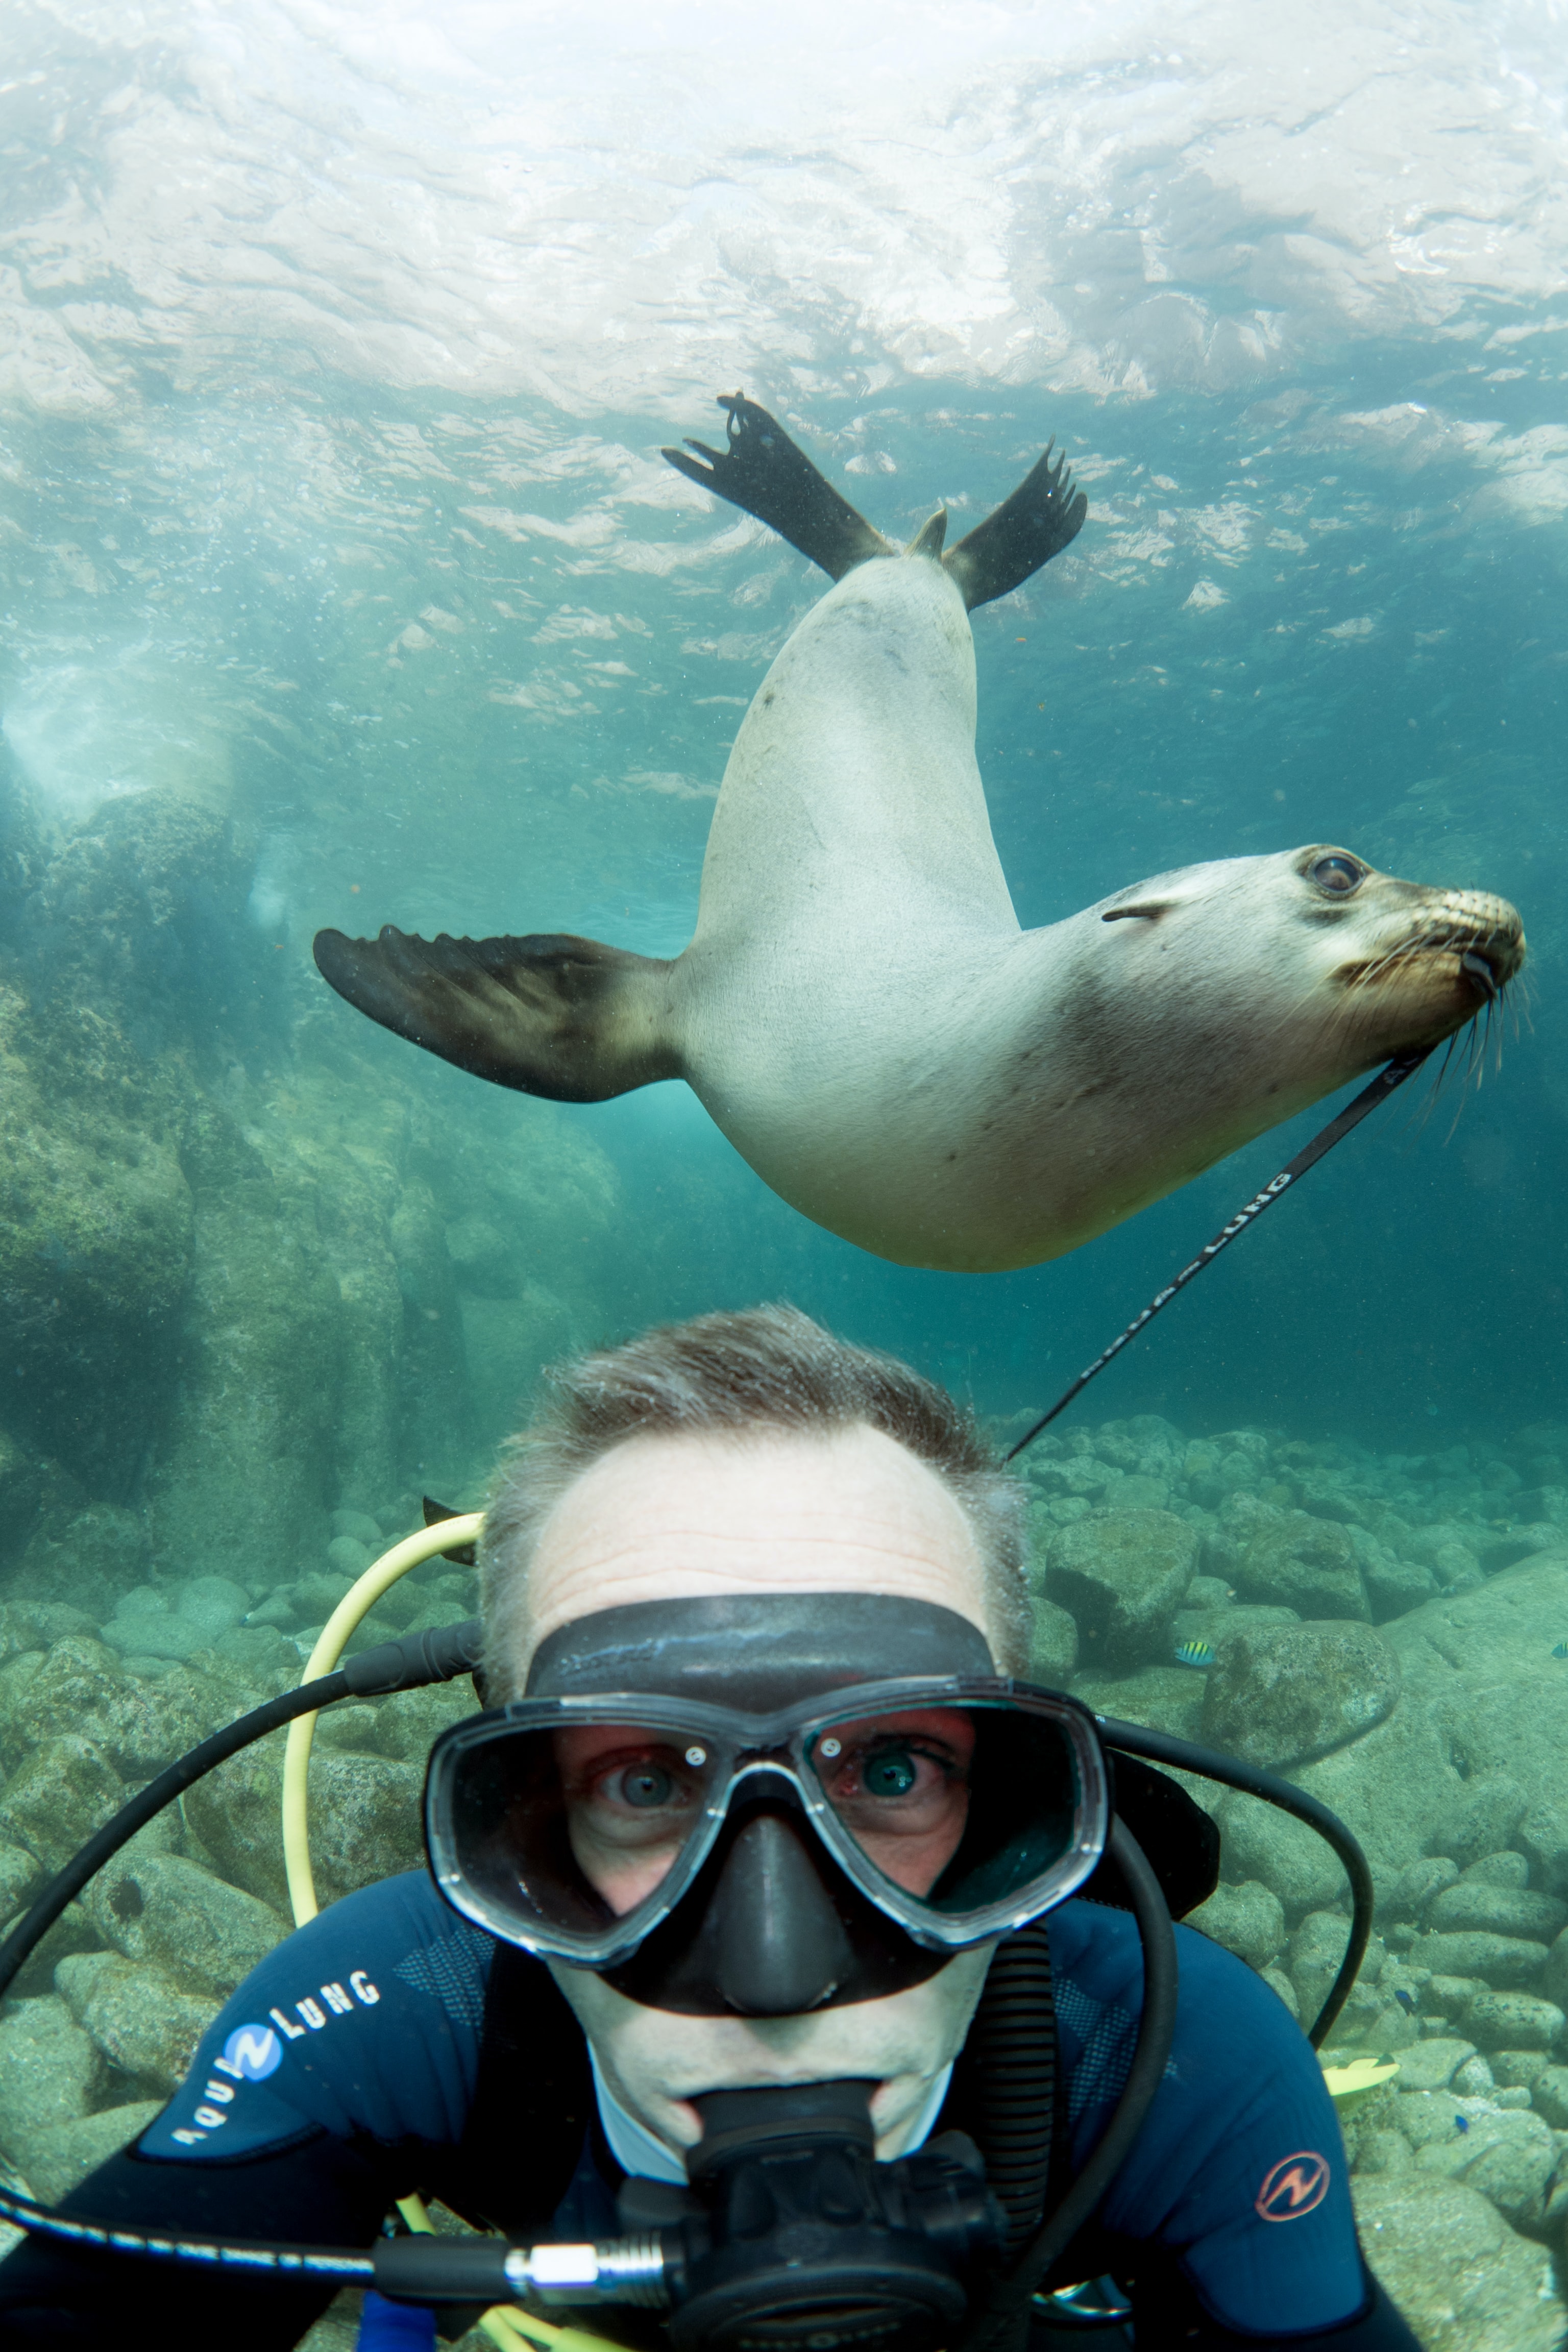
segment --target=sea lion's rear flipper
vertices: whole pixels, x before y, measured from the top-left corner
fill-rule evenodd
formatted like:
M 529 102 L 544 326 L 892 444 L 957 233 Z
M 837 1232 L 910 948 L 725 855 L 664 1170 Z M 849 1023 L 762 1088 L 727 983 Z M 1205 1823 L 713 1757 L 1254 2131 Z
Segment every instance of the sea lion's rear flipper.
M 685 446 L 696 456 L 666 446 L 661 453 L 673 467 L 707 489 L 757 517 L 836 580 L 869 559 L 899 552 L 834 489 L 814 465 L 765 410 L 739 393 L 718 397 L 727 415 L 727 447 L 721 451 L 689 440 Z
M 353 1006 L 396 1034 L 492 1083 L 554 1099 L 584 1102 L 605 1099 L 682 1072 L 667 1018 L 672 965 L 570 935 L 425 940 L 387 926 L 374 940 L 352 939 L 332 929 L 316 934 L 315 962 L 328 982 Z
M 1051 443 L 1017 490 L 942 559 L 971 609 L 1009 593 L 1066 547 L 1080 530 L 1087 511 L 1087 498 L 1075 491 L 1063 457 L 1051 465 Z

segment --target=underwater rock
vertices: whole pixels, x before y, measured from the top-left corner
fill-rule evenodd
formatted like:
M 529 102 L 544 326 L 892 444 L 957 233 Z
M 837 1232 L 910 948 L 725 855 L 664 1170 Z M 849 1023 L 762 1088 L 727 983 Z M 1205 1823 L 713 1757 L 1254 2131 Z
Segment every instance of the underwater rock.
M 1494 1986 L 1516 1987 L 1532 1984 L 1541 1977 L 1547 1957 L 1547 1947 L 1541 1941 L 1475 1930 L 1423 1935 L 1410 1947 L 1409 1964 L 1439 1974 L 1479 1978 Z
M 1457 2082 L 1445 2093 L 1416 2093 L 1396 2100 L 1399 2126 L 1415 2149 L 1416 2170 L 1463 2182 L 1485 2196 L 1515 2226 L 1528 2230 L 1539 2226 L 1544 2217 L 1547 2189 L 1557 2162 L 1557 2147 L 1549 2125 L 1527 2108 L 1499 2108 L 1492 2099 L 1459 2092 Z M 1456 2116 L 1463 2116 L 1466 2129 L 1456 2128 Z
M 190 1992 L 225 1996 L 284 1937 L 285 1921 L 266 1904 L 178 1854 L 121 1851 L 91 1885 L 83 1900 L 102 1939 L 133 1962 L 152 1965 Z
M 1268 1887 L 1256 1880 L 1236 1885 L 1222 1884 L 1208 1899 L 1187 1916 L 1185 1925 L 1202 1931 L 1259 1970 L 1283 1949 L 1286 1938 L 1284 1911 L 1278 1896 Z
M 1568 2065 L 1548 2064 L 1537 2074 L 1531 2085 L 1532 2104 L 1552 2127 L 1559 2129 L 1568 2128 Z
M 1503 1848 L 1484 1855 L 1468 1864 L 1460 1874 L 1466 1884 L 1521 1890 L 1529 1886 L 1530 1872 L 1528 1859 L 1523 1853 L 1511 1848 Z
M 66 1601 L 69 1595 L 91 1593 L 100 1601 L 136 1584 L 146 1573 L 151 1556 L 150 1534 L 141 1513 L 100 1503 L 83 1509 L 58 1508 L 47 1511 L 18 1559 L 13 1580 L 13 1595 L 37 1603 Z
M 0 1843 L 0 1935 L 4 1932 L 42 1887 L 45 1873 L 37 1857 L 24 1847 L 15 1843 Z
M 1165 1511 L 1110 1513 L 1062 1530 L 1052 1541 L 1047 1560 L 1045 1595 L 1068 1612 L 1076 1621 L 1084 1661 L 1098 1670 L 1127 1670 L 1167 1656 L 1173 1621 L 1198 1565 L 1198 1540 L 1192 1528 Z
M 310 1547 L 331 1482 L 343 1342 L 341 1294 L 318 1243 L 307 1244 L 259 1154 L 210 1105 L 192 1128 L 184 1151 L 195 1200 L 193 1265 L 182 1318 L 180 1383 L 148 1484 L 159 1551 L 193 1566 L 219 1562 L 237 1581 L 258 1591 L 275 1583 Z
M 1421 1856 L 1394 1876 L 1379 1892 L 1378 1918 L 1412 1919 L 1419 1915 L 1426 1902 L 1459 1878 L 1458 1865 L 1450 1858 L 1444 1856 Z
M 47 1651 L 56 1642 L 76 1633 L 96 1634 L 97 1628 L 89 1612 L 68 1603 L 33 1601 L 20 1594 L 0 1602 L 0 1662 L 22 1653 Z
M 20 2137 L 80 2118 L 93 2105 L 104 2084 L 104 2062 L 95 2042 L 72 2017 L 65 2001 L 53 1994 L 14 2001 L 0 2021 L 0 2145 L 17 2156 Z
M 16 2154 L 20 2168 L 36 2196 L 48 2203 L 64 2198 L 112 2156 L 140 2136 L 162 2111 L 163 2099 L 150 2099 L 110 2107 L 47 2130 L 23 2130 L 16 2138 Z
M 311 1759 L 310 1777 L 310 1827 L 312 1870 L 321 1906 L 372 1881 L 424 1866 L 421 1804 L 423 1752 L 416 1765 L 375 1753 L 342 1751 L 324 1746 Z M 289 1908 L 280 1836 L 281 1761 L 269 1751 L 250 1748 L 226 1762 L 188 1791 L 184 1805 L 192 1829 L 228 1879 L 286 1916 Z M 462 1712 L 472 1712 L 471 1695 Z
M 1487 2197 L 1460 2182 L 1432 2179 L 1415 2171 L 1353 2179 L 1354 2208 L 1364 2251 L 1376 2275 L 1427 2352 L 1556 2352 L 1568 2316 L 1554 2289 L 1551 2262 L 1544 2249 L 1514 2232 Z
M 1392 1712 L 1401 1690 L 1398 1661 L 1373 1630 L 1360 1623 L 1315 1622 L 1241 1632 L 1226 1641 L 1207 1681 L 1202 1725 L 1205 1741 L 1248 1762 L 1271 1766 L 1314 1759 L 1361 1737 Z
M 0 1737 L 8 1754 L 16 1743 L 33 1747 L 76 1728 L 99 1745 L 123 1780 L 146 1780 L 205 1738 L 214 1724 L 216 1693 L 196 1676 L 154 1685 L 128 1678 L 115 1652 L 95 1639 L 74 1635 L 55 1644 L 7 1708 Z
M 1459 2068 L 1477 2053 L 1474 2042 L 1452 2036 L 1431 2036 L 1419 2042 L 1400 2054 L 1397 2089 L 1400 2095 L 1444 2090 Z
M 1554 2003 L 1522 1990 L 1499 1990 L 1490 1985 L 1474 1994 L 1465 2007 L 1464 2023 L 1483 2049 L 1527 2047 L 1552 2050 L 1560 2041 L 1565 2021 L 1564 2011 Z
M 1214 1810 L 1222 1830 L 1222 1871 L 1227 1884 L 1262 1883 L 1275 1892 L 1289 1919 L 1314 1910 L 1340 1895 L 1345 1878 L 1334 1854 L 1321 1838 L 1306 1825 L 1258 1801 L 1237 1795 L 1220 1799 Z
M 1429 1569 L 1399 1557 L 1381 1547 L 1373 1547 L 1370 1553 L 1363 1549 L 1359 1562 L 1373 1623 L 1380 1624 L 1403 1615 L 1434 1597 L 1438 1588 Z
M 166 2097 L 184 2079 L 199 2041 L 217 2011 L 218 2000 L 187 1993 L 159 1969 L 132 1963 L 117 1953 L 102 1951 L 68 1955 L 55 1969 L 55 1984 L 75 2020 L 89 2035 L 109 2063 L 126 2074 L 142 2078 Z
M 345 1591 L 363 1574 L 372 1564 L 373 1555 L 365 1544 L 350 1536 L 339 1535 L 333 1538 L 327 1547 L 327 1557 L 332 1570 L 342 1579 Z
M 32 1009 L 16 989 L 0 988 L 0 1384 L 14 1440 L 24 1436 L 79 1475 L 122 1477 L 132 1471 L 155 1423 L 158 1403 L 173 1378 L 174 1326 L 192 1267 L 193 1204 L 174 1146 L 184 1108 L 181 1082 L 150 1069 L 105 1016 L 68 996 Z M 106 1395 L 117 1400 L 113 1413 L 101 1410 Z
M 1568 1923 L 1568 1906 L 1550 1896 L 1467 1873 L 1458 1882 L 1433 1896 L 1426 1912 L 1426 1926 L 1435 1932 L 1478 1929 L 1514 1937 L 1550 1939 Z
M 58 1871 L 124 1803 L 127 1791 L 105 1748 L 86 1737 L 68 1733 L 45 1741 L 28 1752 L 0 1792 L 0 1837 L 24 1845 L 51 1873 Z
M 385 1538 L 376 1520 L 365 1512 L 351 1508 L 340 1507 L 332 1511 L 330 1521 L 334 1537 L 346 1537 L 364 1546 L 373 1556 L 379 1553 L 385 1546 Z
M 1032 1622 L 1028 1679 L 1050 1685 L 1059 1677 L 1070 1675 L 1078 1660 L 1079 1638 L 1077 1623 L 1068 1610 L 1039 1593 L 1032 1597 Z
M 1348 1531 L 1336 1522 L 1295 1516 L 1280 1524 L 1258 1528 L 1237 1562 L 1234 1581 L 1244 1599 L 1291 1607 L 1305 1618 L 1366 1621 L 1371 1616 L 1354 1544 Z

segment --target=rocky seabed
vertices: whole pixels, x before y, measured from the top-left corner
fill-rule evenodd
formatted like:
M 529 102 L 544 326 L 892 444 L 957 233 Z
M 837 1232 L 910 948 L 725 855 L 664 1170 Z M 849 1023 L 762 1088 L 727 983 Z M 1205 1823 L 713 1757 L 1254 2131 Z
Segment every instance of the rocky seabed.
M 1036 1679 L 1073 1689 L 1099 1710 L 1180 1732 L 1281 1772 L 1340 1811 L 1367 1848 L 1378 1888 L 1377 1931 L 1328 2057 L 1393 2054 L 1400 2074 L 1342 2112 L 1369 2255 L 1431 2352 L 1550 2352 L 1568 2326 L 1559 2284 L 1568 2200 L 1568 1432 L 1543 1427 L 1426 1457 L 1386 1456 L 1245 1430 L 1195 1441 L 1147 1415 L 1041 1441 L 1031 1452 Z M 0 2150 L 38 2195 L 58 2199 L 157 2112 L 223 1998 L 289 1927 L 279 1828 L 282 1734 L 224 1765 L 122 1851 L 46 1940 L 0 2017 Z M 16 1578 L 0 1609 L 0 1916 L 9 1920 L 129 1793 L 214 1727 L 295 1682 L 330 1611 L 378 1550 L 407 1530 L 402 1499 L 322 1516 L 304 1571 L 284 1580 L 208 1574 L 104 1587 L 100 1604 L 26 1598 Z M 1314 2014 L 1342 1954 L 1348 1916 L 1338 1864 L 1311 1833 L 1267 1808 L 1192 1780 L 1222 1828 L 1222 1885 L 1192 1921 L 1257 1968 L 1296 2015 Z M 424 1756 L 436 1732 L 474 1703 L 468 1685 L 339 1707 L 318 1723 L 311 1794 L 313 1859 L 321 1902 L 421 1860 L 418 1804 Z M 434 1559 L 381 1600 L 354 1644 L 474 1613 L 474 1573 Z M 320 2323 L 314 2352 L 346 2343 L 347 2308 Z

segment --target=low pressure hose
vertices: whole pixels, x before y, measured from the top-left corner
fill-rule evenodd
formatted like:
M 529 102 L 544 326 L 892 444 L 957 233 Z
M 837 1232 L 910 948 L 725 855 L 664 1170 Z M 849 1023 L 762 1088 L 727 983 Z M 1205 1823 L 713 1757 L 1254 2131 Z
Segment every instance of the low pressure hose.
M 1108 1847 L 1121 1868 L 1132 1906 L 1143 1953 L 1143 1996 L 1136 2042 L 1127 2082 L 1108 2126 L 1063 2200 L 1029 2242 L 1020 2260 L 992 2293 L 961 2346 L 960 2352 L 981 2352 L 1010 2335 L 1050 2271 L 1100 2202 L 1135 2142 L 1168 2063 L 1174 2032 L 1178 1985 L 1177 1957 L 1172 1919 L 1154 1874 L 1131 1832 L 1114 1820 Z
M 386 1591 L 415 1567 L 432 1557 L 477 1539 L 483 1525 L 483 1514 L 471 1513 L 443 1519 L 415 1533 L 387 1550 L 356 1580 L 332 1612 L 315 1644 L 306 1668 L 305 1689 L 312 1679 L 331 1675 L 356 1627 Z M 282 1798 L 282 1834 L 286 1875 L 295 1927 L 316 1917 L 319 1909 L 310 1854 L 308 1822 L 308 1776 L 317 1708 L 309 1706 L 294 1710 L 285 1754 Z M 469 1664 L 478 1664 L 478 1648 Z
M 1303 1822 L 1330 1844 L 1346 1872 L 1352 1891 L 1352 1913 L 1347 1948 L 1337 1975 L 1307 2035 L 1313 2048 L 1321 2047 L 1353 1988 L 1372 1930 L 1375 1896 L 1371 1871 L 1363 1848 L 1346 1824 L 1325 1804 L 1279 1776 L 1167 1733 L 1111 1717 L 1095 1718 L 1104 1745 L 1208 1779 L 1256 1797 Z

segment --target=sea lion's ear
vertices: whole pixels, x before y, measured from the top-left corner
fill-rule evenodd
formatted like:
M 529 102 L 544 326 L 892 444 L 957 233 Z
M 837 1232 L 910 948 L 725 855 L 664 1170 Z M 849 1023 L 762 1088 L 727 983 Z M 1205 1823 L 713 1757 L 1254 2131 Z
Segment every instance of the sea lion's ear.
M 996 509 L 942 559 L 971 609 L 1009 593 L 1076 538 L 1088 511 L 1085 494 L 1075 493 L 1064 457 L 1050 464 L 1052 444 L 1018 488 Z
M 866 560 L 894 555 L 898 551 L 834 489 L 815 466 L 765 410 L 739 393 L 718 397 L 727 415 L 727 447 L 722 452 L 689 440 L 685 446 L 696 456 L 668 447 L 660 453 L 675 468 L 707 489 L 756 516 L 837 581 Z
M 579 1102 L 603 1100 L 656 1080 L 683 1075 L 669 1020 L 669 977 L 674 965 L 569 935 L 426 940 L 387 926 L 375 940 L 353 940 L 332 929 L 317 933 L 312 949 L 321 973 L 342 996 L 380 1024 L 480 1078 L 539 1096 Z

